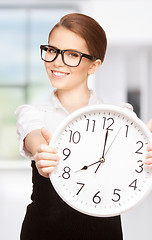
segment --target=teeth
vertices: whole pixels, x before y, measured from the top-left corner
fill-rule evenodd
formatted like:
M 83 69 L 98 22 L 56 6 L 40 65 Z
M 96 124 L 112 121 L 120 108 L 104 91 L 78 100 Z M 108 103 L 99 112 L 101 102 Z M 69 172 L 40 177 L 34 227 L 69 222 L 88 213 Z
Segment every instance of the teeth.
M 53 74 L 57 76 L 64 76 L 65 74 L 66 73 L 57 72 L 53 71 Z

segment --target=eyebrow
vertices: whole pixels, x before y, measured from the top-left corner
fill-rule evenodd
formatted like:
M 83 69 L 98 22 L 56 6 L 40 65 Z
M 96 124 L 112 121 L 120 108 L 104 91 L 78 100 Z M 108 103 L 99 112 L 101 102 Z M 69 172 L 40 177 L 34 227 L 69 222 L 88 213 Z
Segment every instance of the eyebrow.
M 50 46 L 54 47 L 58 49 L 65 50 L 69 50 L 81 52 L 83 53 L 83 51 L 73 48 L 66 48 L 62 49 L 57 47 L 58 46 L 47 44 Z M 91 54 L 87 53 L 85 53 L 89 55 Z

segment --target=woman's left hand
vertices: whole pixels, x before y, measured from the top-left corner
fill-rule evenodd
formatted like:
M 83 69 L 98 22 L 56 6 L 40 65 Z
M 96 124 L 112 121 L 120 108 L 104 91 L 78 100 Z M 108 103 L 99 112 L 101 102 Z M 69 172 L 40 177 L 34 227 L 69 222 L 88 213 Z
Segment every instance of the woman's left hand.
M 147 149 L 146 159 L 144 163 L 146 163 L 144 164 L 150 168 L 152 168 L 152 142 L 148 144 Z
M 146 163 L 144 164 L 150 168 L 152 168 L 152 142 L 148 144 L 147 149 L 146 159 L 144 163 Z M 152 133 L 152 120 L 151 118 L 147 124 L 147 126 Z

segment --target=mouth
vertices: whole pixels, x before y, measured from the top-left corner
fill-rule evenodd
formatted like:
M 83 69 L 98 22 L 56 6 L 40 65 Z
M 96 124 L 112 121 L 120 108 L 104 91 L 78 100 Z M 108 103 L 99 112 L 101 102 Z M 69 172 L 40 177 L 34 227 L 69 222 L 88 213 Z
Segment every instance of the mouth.
M 62 78 L 70 74 L 68 73 L 59 71 L 51 70 L 52 74 L 54 78 Z

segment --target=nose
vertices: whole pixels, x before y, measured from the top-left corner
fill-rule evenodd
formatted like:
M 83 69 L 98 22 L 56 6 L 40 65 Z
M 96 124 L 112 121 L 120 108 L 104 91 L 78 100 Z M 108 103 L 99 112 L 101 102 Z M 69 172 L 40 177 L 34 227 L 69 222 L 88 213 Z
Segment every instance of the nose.
M 62 56 L 60 52 L 57 57 L 54 61 L 54 65 L 57 67 L 64 66 L 65 65 L 62 59 Z

